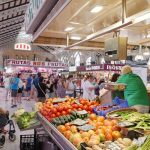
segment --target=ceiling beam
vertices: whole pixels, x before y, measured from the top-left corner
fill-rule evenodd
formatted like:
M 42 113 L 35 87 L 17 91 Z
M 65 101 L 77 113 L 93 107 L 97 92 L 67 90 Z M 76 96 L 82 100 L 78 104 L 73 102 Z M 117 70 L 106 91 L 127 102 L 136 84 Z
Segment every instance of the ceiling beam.
M 39 35 L 45 30 L 48 25 L 49 24 L 62 12 L 65 7 L 69 4 L 71 0 L 59 0 L 52 10 L 49 14 L 48 13 L 46 18 L 38 28 L 33 35 L 33 41 L 38 38 Z
M 36 39 L 33 43 L 33 44 L 43 46 L 41 45 L 46 46 L 53 46 L 66 47 L 67 42 L 66 39 L 62 38 L 45 37 L 44 37 L 40 37 Z M 104 47 L 104 42 L 86 41 L 88 42 L 86 42 L 81 44 L 80 46 L 85 48 L 85 49 L 89 47 L 95 49 L 93 48 L 99 49 Z M 69 40 L 69 44 L 74 44 L 76 41 L 77 40 Z

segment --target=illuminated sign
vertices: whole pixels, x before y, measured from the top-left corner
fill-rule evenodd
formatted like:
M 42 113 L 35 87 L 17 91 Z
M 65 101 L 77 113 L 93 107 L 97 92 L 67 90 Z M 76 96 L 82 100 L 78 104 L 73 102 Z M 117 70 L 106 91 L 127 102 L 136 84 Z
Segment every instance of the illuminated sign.
M 29 44 L 23 43 L 17 43 L 14 45 L 14 49 L 17 50 L 25 50 L 30 51 L 31 50 L 31 46 Z

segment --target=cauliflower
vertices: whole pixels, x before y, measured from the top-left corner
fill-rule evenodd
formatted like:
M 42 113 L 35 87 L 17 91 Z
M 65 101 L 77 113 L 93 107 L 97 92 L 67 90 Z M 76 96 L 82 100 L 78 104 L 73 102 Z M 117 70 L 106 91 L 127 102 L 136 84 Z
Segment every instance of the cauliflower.
M 16 116 L 14 117 L 18 117 L 24 113 L 26 111 L 22 108 L 21 108 L 17 110 L 16 110 L 14 115 Z

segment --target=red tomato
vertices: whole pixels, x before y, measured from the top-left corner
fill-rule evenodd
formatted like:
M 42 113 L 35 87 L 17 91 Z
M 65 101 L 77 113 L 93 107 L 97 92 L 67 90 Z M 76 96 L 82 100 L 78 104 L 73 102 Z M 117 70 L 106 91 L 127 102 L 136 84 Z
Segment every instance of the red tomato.
M 54 114 L 57 113 L 57 109 L 55 108 L 53 108 L 52 111 Z
M 51 117 L 54 118 L 57 116 L 54 114 L 52 114 Z
M 62 115 L 66 115 L 67 114 L 66 111 L 62 111 Z
M 68 113 L 72 113 L 70 112 L 73 110 L 69 109 L 67 111 Z
M 61 115 L 60 112 L 57 112 L 56 116 L 59 117 Z

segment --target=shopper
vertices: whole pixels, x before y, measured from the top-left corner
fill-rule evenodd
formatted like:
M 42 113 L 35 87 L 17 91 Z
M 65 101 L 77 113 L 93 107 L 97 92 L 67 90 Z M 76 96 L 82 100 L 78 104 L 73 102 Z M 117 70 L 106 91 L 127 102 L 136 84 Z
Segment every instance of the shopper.
M 83 94 L 83 98 L 91 100 L 94 100 L 96 98 L 94 90 L 95 90 L 95 86 L 91 83 L 93 83 L 93 78 L 94 80 L 93 76 L 89 75 L 87 75 L 87 79 L 84 83 Z
M 22 104 L 21 103 L 21 99 L 23 91 L 23 86 L 22 75 L 20 74 L 18 74 L 19 81 L 18 86 L 18 90 L 17 99 L 18 103 Z
M 38 101 L 40 102 L 44 102 L 46 99 L 46 93 L 47 87 L 43 77 L 41 77 L 40 76 L 39 81 L 37 89 L 38 94 L 37 98 L 38 96 Z
M 13 74 L 13 76 L 10 81 L 11 92 L 12 102 L 11 104 L 13 105 L 10 107 L 14 108 L 12 107 L 17 107 L 16 103 L 17 99 L 18 86 L 19 82 L 19 77 L 18 79 L 17 74 Z
M 54 78 L 50 76 L 47 82 L 46 81 L 47 87 L 47 92 L 49 96 L 49 98 L 53 98 L 54 96 Z
M 5 100 L 8 101 L 8 95 L 10 91 L 10 76 L 7 74 L 6 73 L 3 83 L 4 81 L 4 85 L 6 92 L 6 96 Z
M 123 66 L 121 72 L 122 74 L 117 81 L 117 83 L 123 83 L 127 86 L 126 87 L 124 91 L 124 96 L 125 98 L 128 102 L 129 106 L 138 110 L 138 112 L 145 113 L 149 112 L 150 100 L 149 102 L 147 91 L 145 86 L 141 78 L 137 75 L 133 73 L 131 67 L 129 66 Z
M 118 79 L 120 75 L 119 73 L 115 73 L 112 75 L 111 82 L 116 82 Z
M 66 95 L 70 97 L 74 97 L 74 93 L 75 87 L 73 83 L 73 76 L 72 75 L 68 75 L 70 76 L 68 77 L 65 85 L 66 91 Z
M 30 100 L 31 87 L 32 81 L 32 75 L 31 73 L 27 79 L 26 84 L 26 96 L 27 100 Z
M 64 93 L 66 93 L 65 84 L 65 80 L 60 77 L 59 78 L 57 84 L 56 91 L 57 97 L 64 98 L 66 94 Z

